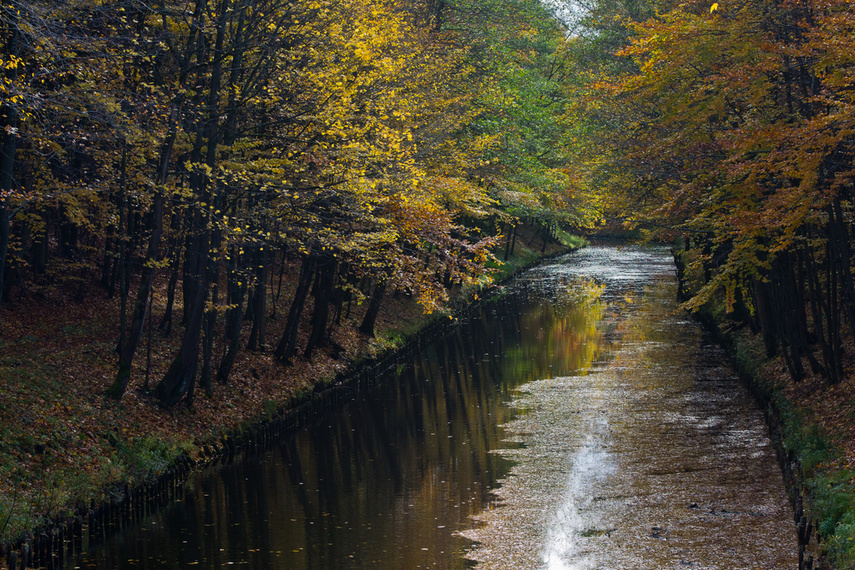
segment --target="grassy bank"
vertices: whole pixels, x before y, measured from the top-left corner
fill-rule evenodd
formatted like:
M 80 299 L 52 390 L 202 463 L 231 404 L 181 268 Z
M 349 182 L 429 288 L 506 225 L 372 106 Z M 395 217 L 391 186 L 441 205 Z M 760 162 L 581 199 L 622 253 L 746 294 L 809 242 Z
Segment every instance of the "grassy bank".
M 215 384 L 209 397 L 199 387 L 192 407 L 159 408 L 150 391 L 163 375 L 181 340 L 180 330 L 166 337 L 157 330 L 146 331 L 127 394 L 119 403 L 103 396 L 115 377 L 118 301 L 94 294 L 76 303 L 65 290 L 46 287 L 3 308 L 0 332 L 0 542 L 17 541 L 33 529 L 60 518 L 74 516 L 91 504 L 108 501 L 134 486 L 159 478 L 180 457 L 203 459 L 205 448 L 298 405 L 361 361 L 393 351 L 424 326 L 447 315 L 425 315 L 411 297 L 390 292 L 378 317 L 375 337 L 370 338 L 357 332 L 365 306 L 351 306 L 333 332 L 336 349 L 315 352 L 311 360 L 298 358 L 289 367 L 276 362 L 270 354 L 285 324 L 285 313 L 296 284 L 286 280 L 282 286 L 282 301 L 269 319 L 266 346 L 255 352 L 241 351 L 228 384 Z M 519 235 L 513 256 L 499 268 L 499 279 L 543 257 L 583 244 L 580 240 L 565 238 L 542 249 L 542 242 L 530 228 Z M 154 297 L 155 324 L 166 304 L 166 280 L 157 282 Z M 456 290 L 453 306 L 461 306 L 478 293 L 478 289 Z M 300 342 L 304 344 L 310 328 L 300 330 Z M 298 276 L 297 268 L 286 267 L 284 274 Z
M 855 351 L 852 338 L 846 340 L 845 376 L 838 384 L 831 384 L 814 373 L 797 383 L 793 382 L 781 357 L 767 357 L 762 337 L 743 322 L 732 319 L 726 312 L 723 299 L 716 299 L 706 304 L 699 312 L 698 317 L 716 332 L 723 345 L 727 347 L 736 366 L 764 408 L 777 446 L 785 479 L 788 485 L 804 550 L 802 567 L 825 568 L 844 570 L 855 568 L 855 396 Z M 689 295 L 696 285 L 697 276 L 688 275 L 685 282 Z

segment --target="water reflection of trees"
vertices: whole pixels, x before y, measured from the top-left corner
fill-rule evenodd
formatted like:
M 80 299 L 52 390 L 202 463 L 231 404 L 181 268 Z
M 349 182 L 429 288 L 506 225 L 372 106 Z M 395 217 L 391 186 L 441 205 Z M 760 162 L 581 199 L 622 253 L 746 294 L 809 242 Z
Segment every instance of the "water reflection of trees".
M 516 413 L 507 405 L 512 391 L 525 382 L 539 378 L 583 373 L 601 356 L 605 346 L 599 325 L 607 311 L 602 288 L 591 281 L 568 281 L 558 286 L 523 288 L 503 300 L 478 307 L 461 325 L 414 356 L 410 365 L 357 402 L 263 455 L 246 457 L 232 465 L 221 465 L 195 480 L 184 501 L 159 514 L 157 527 L 183 530 L 156 535 L 160 552 L 169 551 L 185 564 L 203 560 L 209 567 L 243 560 L 255 567 L 286 568 L 344 568 L 365 566 L 414 567 L 439 559 L 448 567 L 465 567 L 463 553 L 470 543 L 455 532 L 473 526 L 473 517 L 496 499 L 490 492 L 508 472 L 511 462 L 493 451 L 505 445 L 503 427 Z M 146 567 L 143 542 L 138 546 L 130 539 L 121 547 Z M 459 553 L 438 559 L 436 552 Z

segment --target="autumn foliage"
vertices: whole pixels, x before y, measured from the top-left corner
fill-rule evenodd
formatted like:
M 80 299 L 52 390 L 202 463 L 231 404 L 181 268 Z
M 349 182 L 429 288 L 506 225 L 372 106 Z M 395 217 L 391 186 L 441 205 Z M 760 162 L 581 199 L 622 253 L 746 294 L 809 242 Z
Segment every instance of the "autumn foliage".
M 426 313 L 446 312 L 452 299 L 475 293 L 524 238 L 529 248 L 543 250 L 563 229 L 580 228 L 599 220 L 566 170 L 560 118 L 567 103 L 562 91 L 565 29 L 544 5 L 530 0 L 431 2 L 371 0 L 11 1 L 0 4 L 0 372 L 10 380 L 2 389 L 3 440 L 0 444 L 0 535 L 6 536 L 72 501 L 102 493 L 109 482 L 153 476 L 191 441 L 214 437 L 294 402 L 316 383 L 330 382 L 351 361 L 394 347 L 402 333 L 389 333 L 389 313 L 409 323 L 414 302 Z
M 715 311 L 719 300 L 728 326 L 761 335 L 766 358 L 779 358 L 799 401 L 821 400 L 824 393 L 843 409 L 851 409 L 851 397 L 837 387 L 851 379 L 852 341 L 855 336 L 855 288 L 852 275 L 852 242 L 855 208 L 855 110 L 852 87 L 855 76 L 855 13 L 849 1 L 738 0 L 731 2 L 598 2 L 582 21 L 579 35 L 568 43 L 576 55 L 577 85 L 572 86 L 578 172 L 582 178 L 600 186 L 609 217 L 654 236 L 678 241 L 682 275 L 688 281 L 686 307 Z M 840 545 L 840 567 L 850 567 L 854 554 L 842 543 L 852 527 L 839 510 L 823 524 L 827 543 Z M 824 415 L 836 434 L 852 434 L 829 415 Z M 840 444 L 851 453 L 852 445 L 843 438 Z
M 3 154 L 0 211 L 0 290 L 5 303 L 44 287 L 62 285 L 77 290 L 80 300 L 96 282 L 109 297 L 119 295 L 117 375 L 108 394 L 120 400 L 136 375 L 137 353 L 150 311 L 154 282 L 164 278 L 169 281 L 165 312 L 155 316 L 164 335 L 181 326 L 182 341 L 172 365 L 153 391 L 164 406 L 191 401 L 199 384 L 210 396 L 214 378 L 227 383 L 239 346 L 244 316 L 251 322 L 250 351 L 275 345 L 274 357 L 287 365 L 298 352 L 296 332 L 307 318 L 313 331 L 301 352 L 306 358 L 328 345 L 343 301 L 370 306 L 361 330 L 371 336 L 377 309 L 387 291 L 414 296 L 428 312 L 442 309 L 452 288 L 486 283 L 502 229 L 513 228 L 521 217 L 543 225 L 545 241 L 565 222 L 581 223 L 574 211 L 581 204 L 561 201 L 572 185 L 559 175 L 549 189 L 524 180 L 535 162 L 544 172 L 557 171 L 555 165 L 539 159 L 545 141 L 523 150 L 505 135 L 528 120 L 509 109 L 554 91 L 558 80 L 545 73 L 555 62 L 563 34 L 559 22 L 537 3 L 522 1 L 449 5 L 360 0 L 197 0 L 187 3 L 105 2 L 14 2 L 2 4 L 2 122 Z M 296 263 L 301 270 L 282 337 L 267 339 L 269 283 L 276 271 Z M 522 212 L 505 199 L 508 186 L 534 196 L 540 207 Z M 549 140 L 548 117 L 561 111 L 561 103 L 538 106 L 545 126 L 529 132 Z M 523 74 L 538 81 L 530 87 L 517 79 Z
M 851 273 L 851 246 L 855 109 L 851 93 L 853 12 L 847 2 L 757 2 L 713 3 L 690 2 L 658 8 L 657 14 L 621 21 L 624 43 L 613 47 L 611 64 L 590 76 L 589 89 L 578 103 L 598 125 L 596 137 L 608 151 L 592 168 L 606 182 L 614 213 L 627 223 L 645 225 L 659 235 L 681 238 L 703 281 L 688 306 L 698 308 L 720 291 L 727 297 L 727 310 L 763 332 L 769 354 L 782 353 L 795 380 L 803 377 L 805 364 L 835 383 L 841 375 L 843 325 L 855 326 L 855 294 Z

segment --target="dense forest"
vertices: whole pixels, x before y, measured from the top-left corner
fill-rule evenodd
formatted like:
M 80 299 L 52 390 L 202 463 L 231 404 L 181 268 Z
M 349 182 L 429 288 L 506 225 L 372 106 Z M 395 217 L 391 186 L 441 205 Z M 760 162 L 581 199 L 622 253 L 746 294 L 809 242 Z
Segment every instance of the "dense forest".
M 258 351 L 283 368 L 320 350 L 339 352 L 334 333 L 343 312 L 359 311 L 359 332 L 371 337 L 380 308 L 393 293 L 417 300 L 427 312 L 443 310 L 453 292 L 483 286 L 516 246 L 518 227 L 535 228 L 544 248 L 563 233 L 622 232 L 679 243 L 689 308 L 699 309 L 721 298 L 724 318 L 761 336 L 766 358 L 778 357 L 795 384 L 809 377 L 832 387 L 846 378 L 855 334 L 855 280 L 852 273 L 855 129 L 855 9 L 845 0 L 740 0 L 728 1 L 604 0 L 563 4 L 524 0 L 306 0 L 67 0 L 60 2 L 33 0 L 0 3 L 0 138 L 0 318 L 25 301 L 59 290 L 72 302 L 111 299 L 115 351 L 107 398 L 120 401 L 140 382 L 143 335 L 178 336 L 163 375 L 152 380 L 151 397 L 167 410 L 228 383 L 238 354 Z M 840 512 L 825 530 L 826 536 L 855 525 Z M 275 339 L 266 328 L 280 305 L 282 314 Z
M 126 391 L 147 315 L 154 278 L 168 274 L 168 302 L 158 327 L 168 333 L 176 321 L 183 325 L 181 347 L 155 391 L 166 407 L 192 397 L 196 379 L 210 394 L 212 377 L 226 383 L 236 352 L 244 312 L 252 319 L 249 350 L 265 344 L 266 302 L 271 271 L 298 259 L 300 277 L 282 337 L 272 341 L 275 358 L 286 363 L 297 353 L 296 333 L 308 294 L 314 298 L 310 339 L 300 350 L 307 356 L 329 340 L 330 304 L 340 310 L 342 299 L 370 300 L 361 331 L 372 334 L 377 311 L 386 290 L 403 290 L 431 310 L 441 307 L 450 287 L 482 280 L 500 232 L 511 233 L 520 217 L 535 220 L 548 238 L 561 222 L 578 225 L 590 216 L 580 194 L 571 193 L 560 141 L 562 63 L 557 51 L 564 35 L 559 23 L 538 3 L 449 5 L 363 2 L 199 1 L 194 3 L 90 2 L 20 2 L 3 6 L 3 193 L 0 208 L 0 285 L 5 303 L 46 286 L 61 286 L 82 296 L 93 286 L 120 298 L 118 367 L 110 395 L 119 400 Z M 229 346 L 219 363 L 211 360 L 213 342 Z

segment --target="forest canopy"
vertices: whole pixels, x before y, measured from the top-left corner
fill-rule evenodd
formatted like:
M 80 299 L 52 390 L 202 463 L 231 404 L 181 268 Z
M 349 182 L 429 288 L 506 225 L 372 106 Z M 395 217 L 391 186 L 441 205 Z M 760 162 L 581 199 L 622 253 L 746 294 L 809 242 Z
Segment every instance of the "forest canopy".
M 304 355 L 329 341 L 328 307 L 343 295 L 369 301 L 362 330 L 369 335 L 385 291 L 404 291 L 430 311 L 443 308 L 451 288 L 485 281 L 520 220 L 537 224 L 546 239 L 560 230 L 629 229 L 660 239 L 680 239 L 703 281 L 688 306 L 695 308 L 722 293 L 729 311 L 763 332 L 770 355 L 782 350 L 795 378 L 803 376 L 803 359 L 833 382 L 841 375 L 841 327 L 855 327 L 855 289 L 851 272 L 853 173 L 855 16 L 849 1 L 739 0 L 724 3 L 611 0 L 569 4 L 519 0 L 451 1 L 311 0 L 69 1 L 2 4 L 2 162 L 0 166 L 0 289 L 4 302 L 52 283 L 83 293 L 93 285 L 121 298 L 119 366 L 112 394 L 121 398 L 129 377 L 156 278 L 169 279 L 167 310 L 157 320 L 169 332 L 175 305 L 181 306 L 184 342 L 157 394 L 165 405 L 175 404 L 193 387 L 201 349 L 205 387 L 214 369 L 202 341 L 223 325 L 223 341 L 234 353 L 244 312 L 252 318 L 251 349 L 264 344 L 266 283 L 271 270 L 288 262 L 302 267 L 287 324 L 273 354 L 284 363 L 293 358 L 305 299 L 313 298 L 312 331 Z M 221 381 L 228 377 L 231 355 L 218 364 Z
M 168 335 L 175 319 L 183 325 L 183 340 L 172 366 L 157 387 L 157 396 L 167 407 L 192 396 L 196 379 L 210 391 L 212 375 L 227 381 L 245 313 L 253 321 L 249 349 L 265 345 L 267 281 L 273 268 L 295 263 L 302 268 L 283 336 L 273 343 L 275 358 L 288 363 L 297 353 L 297 332 L 309 294 L 313 300 L 312 333 L 302 351 L 307 356 L 330 340 L 330 310 L 344 297 L 370 300 L 362 329 L 369 336 L 384 293 L 391 289 L 415 297 L 428 312 L 443 308 L 451 288 L 487 281 L 500 243 L 523 220 L 538 226 L 546 240 L 561 227 L 577 229 L 597 221 L 598 214 L 576 190 L 564 166 L 560 121 L 566 104 L 561 87 L 563 27 L 545 6 L 528 0 L 434 3 L 363 0 L 195 0 L 191 2 L 86 1 L 8 3 L 2 4 L 2 149 L 0 209 L 0 287 L 3 303 L 50 285 L 76 292 L 80 300 L 93 286 L 120 297 L 118 370 L 110 395 L 123 397 L 158 279 L 168 279 L 168 303 L 157 321 Z M 219 365 L 211 362 L 211 342 L 220 326 L 226 352 Z

